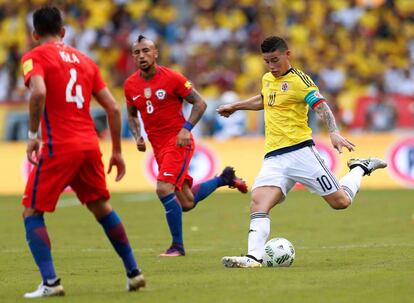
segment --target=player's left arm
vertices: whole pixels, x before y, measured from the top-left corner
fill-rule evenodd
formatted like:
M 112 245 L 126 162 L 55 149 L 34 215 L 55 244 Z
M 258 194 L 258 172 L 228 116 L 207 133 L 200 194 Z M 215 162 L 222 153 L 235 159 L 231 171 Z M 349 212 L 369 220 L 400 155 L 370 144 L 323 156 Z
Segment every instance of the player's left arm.
M 336 123 L 335 118 L 331 110 L 326 102 L 321 102 L 313 108 L 318 114 L 323 121 L 325 121 L 330 136 L 331 142 L 334 148 L 340 153 L 342 152 L 342 147 L 346 147 L 349 151 L 353 151 L 355 146 L 354 144 L 340 134 Z
M 192 88 L 191 92 L 186 96 L 184 98 L 185 101 L 193 105 L 191 111 L 190 115 L 183 127 L 180 131 L 177 136 L 177 145 L 181 147 L 186 146 L 191 144 L 191 137 L 190 132 L 193 127 L 201 118 L 207 107 L 206 103 L 199 93 L 193 88 Z
M 46 97 L 46 86 L 43 77 L 39 75 L 35 75 L 30 78 L 29 86 L 31 93 L 29 103 L 29 139 L 26 150 L 28 161 L 36 166 L 40 147 L 40 141 L 38 137 L 38 131 L 40 122 L 44 109 Z M 34 158 L 33 153 L 34 153 L 36 158 Z

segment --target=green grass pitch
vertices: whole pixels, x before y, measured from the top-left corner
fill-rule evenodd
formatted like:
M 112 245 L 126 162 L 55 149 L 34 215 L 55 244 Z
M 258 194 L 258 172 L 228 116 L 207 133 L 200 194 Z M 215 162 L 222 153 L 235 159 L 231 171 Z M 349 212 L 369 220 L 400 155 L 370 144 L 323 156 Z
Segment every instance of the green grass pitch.
M 157 255 L 168 247 L 170 239 L 161 204 L 152 193 L 114 194 L 111 201 L 125 224 L 130 240 L 148 283 L 146 288 L 136 293 L 126 293 L 125 288 L 126 281 L 121 263 L 101 229 L 86 208 L 77 205 L 76 199 L 71 195 L 64 195 L 55 214 L 46 216 L 55 264 L 66 291 L 66 298 L 47 298 L 47 302 L 209 302 L 380 302 L 414 302 L 414 196 L 411 190 L 394 191 L 361 191 L 350 208 L 342 211 L 333 210 L 320 198 L 305 191 L 291 192 L 285 203 L 274 208 L 271 213 L 271 237 L 285 237 L 293 243 L 296 249 L 296 259 L 291 268 L 226 269 L 220 264 L 221 257 L 227 255 L 239 255 L 246 253 L 249 218 L 249 196 L 231 192 L 219 192 L 200 203 L 196 209 L 184 214 L 184 233 L 187 256 L 178 258 L 161 258 Z M 21 216 L 20 198 L 15 196 L 2 196 L 0 202 L 0 302 L 24 302 L 22 296 L 24 292 L 33 291 L 40 282 L 40 277 L 26 244 Z

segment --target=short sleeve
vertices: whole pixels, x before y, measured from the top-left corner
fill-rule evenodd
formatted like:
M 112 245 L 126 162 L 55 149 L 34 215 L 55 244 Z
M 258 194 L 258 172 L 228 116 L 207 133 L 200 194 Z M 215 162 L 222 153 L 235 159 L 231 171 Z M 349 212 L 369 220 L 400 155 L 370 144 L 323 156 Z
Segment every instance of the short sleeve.
M 35 75 L 38 75 L 44 78 L 44 70 L 40 60 L 39 59 L 34 53 L 27 53 L 27 54 L 23 56 L 21 61 L 22 65 L 24 79 L 24 83 L 26 87 L 29 87 L 29 82 L 31 77 Z
M 124 83 L 124 94 L 127 105 L 128 106 L 134 106 L 133 101 L 131 98 L 131 94 L 129 92 L 129 85 L 128 78 Z
M 317 105 L 318 105 L 321 103 L 326 101 L 324 97 L 320 94 L 319 90 L 314 88 L 308 92 L 305 96 L 304 98 L 305 102 L 309 104 L 313 110 Z
M 102 77 L 100 70 L 96 63 L 92 62 L 94 70 L 94 74 L 93 87 L 93 93 L 95 94 L 99 92 L 102 89 L 106 87 L 106 84 Z
M 177 72 L 173 72 L 174 78 L 176 83 L 175 87 L 175 93 L 180 97 L 185 98 L 192 90 L 192 83 L 184 76 L 181 73 Z
M 320 94 L 319 89 L 314 83 L 312 79 L 308 76 L 304 74 L 298 74 L 302 81 L 299 82 L 302 87 L 302 89 L 300 89 L 299 97 L 303 100 L 313 109 L 319 104 L 326 101 L 324 97 Z

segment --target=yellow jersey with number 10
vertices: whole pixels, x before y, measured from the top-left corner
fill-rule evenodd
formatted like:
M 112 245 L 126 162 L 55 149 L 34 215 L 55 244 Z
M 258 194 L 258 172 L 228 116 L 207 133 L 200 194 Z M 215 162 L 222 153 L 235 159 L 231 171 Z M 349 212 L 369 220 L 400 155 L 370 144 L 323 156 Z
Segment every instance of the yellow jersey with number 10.
M 274 77 L 270 72 L 265 74 L 262 79 L 262 89 L 261 93 L 263 98 L 265 123 L 265 152 L 267 156 L 271 151 L 273 155 L 301 148 L 302 143 L 311 142 L 305 145 L 313 145 L 312 136 L 312 132 L 308 124 L 308 116 L 307 116 L 309 105 L 313 108 L 320 103 L 325 101 L 324 97 L 320 94 L 318 88 L 310 78 L 303 72 L 294 68 L 290 68 L 288 72 L 280 77 Z

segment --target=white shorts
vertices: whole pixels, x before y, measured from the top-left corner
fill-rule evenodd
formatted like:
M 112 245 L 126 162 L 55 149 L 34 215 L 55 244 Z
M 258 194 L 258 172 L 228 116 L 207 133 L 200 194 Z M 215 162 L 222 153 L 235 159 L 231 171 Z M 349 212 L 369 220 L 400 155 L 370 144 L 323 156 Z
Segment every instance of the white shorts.
M 280 187 L 285 197 L 297 181 L 308 188 L 310 192 L 316 193 L 321 196 L 327 195 L 337 191 L 340 187 L 339 183 L 336 178 L 327 166 L 314 146 L 310 146 L 297 150 L 279 155 L 269 157 L 264 159 L 262 167 L 251 190 L 264 186 L 273 186 Z

